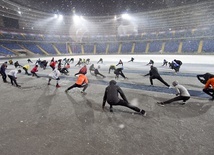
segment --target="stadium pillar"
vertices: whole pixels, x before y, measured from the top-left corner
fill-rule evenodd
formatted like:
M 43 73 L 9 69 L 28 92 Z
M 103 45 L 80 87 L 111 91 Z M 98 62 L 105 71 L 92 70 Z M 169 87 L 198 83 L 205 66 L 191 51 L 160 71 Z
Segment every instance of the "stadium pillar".
M 203 48 L 203 40 L 200 40 L 198 48 L 198 53 L 201 53 Z
M 132 46 L 131 54 L 132 53 L 133 55 L 134 52 L 136 43 L 134 42 Z
M 148 53 L 149 51 L 150 46 L 150 42 L 148 42 L 146 46 L 146 50 L 145 53 Z
M 72 54 L 72 50 L 70 44 L 68 43 L 66 43 L 66 47 L 67 51 L 68 54 Z
M 166 42 L 163 42 L 161 50 L 161 53 L 164 53 L 165 49 L 165 46 Z
M 82 43 L 81 45 L 81 51 L 83 55 L 84 53 L 84 47 Z
M 121 53 L 122 43 L 119 43 L 118 54 L 120 54 Z
M 44 54 L 49 55 L 49 53 L 43 49 L 43 48 L 38 45 L 36 45 Z
M 94 49 L 93 53 L 96 54 L 96 44 L 94 44 Z
M 106 54 L 108 54 L 109 50 L 109 44 L 108 42 L 106 49 Z
M 55 44 L 52 44 L 52 46 L 56 52 L 57 55 L 61 55 L 60 51 L 58 50 Z
M 182 53 L 183 42 L 181 41 L 179 45 L 178 52 L 178 53 Z

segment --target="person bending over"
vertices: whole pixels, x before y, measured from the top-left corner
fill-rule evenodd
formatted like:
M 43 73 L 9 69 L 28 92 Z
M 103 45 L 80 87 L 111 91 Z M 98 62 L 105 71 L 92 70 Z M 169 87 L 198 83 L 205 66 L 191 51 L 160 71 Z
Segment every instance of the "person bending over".
M 170 85 L 164 81 L 158 72 L 157 68 L 153 66 L 149 67 L 151 68 L 148 74 L 147 74 L 143 76 L 148 76 L 149 74 L 150 78 L 150 82 L 153 87 L 153 79 L 157 79 L 168 87 L 170 87 Z
M 52 79 L 56 80 L 56 88 L 59 88 L 60 86 L 58 83 L 59 79 L 60 80 L 59 76 L 61 75 L 60 71 L 56 68 L 49 74 L 49 77 L 48 84 L 49 86 Z
M 81 93 L 85 94 L 85 90 L 87 89 L 88 85 L 88 79 L 85 74 L 79 74 L 79 75 L 75 83 L 76 84 L 74 84 L 65 90 L 65 93 L 68 93 L 69 90 L 75 88 L 75 87 L 82 88 L 83 86 L 83 91 L 82 89 Z
M 114 65 L 110 65 L 109 70 L 109 75 L 111 70 L 115 71 L 116 70 L 116 66 Z
M 172 102 L 178 101 L 182 100 L 183 102 L 180 104 L 183 105 L 187 102 L 186 101 L 190 99 L 190 95 L 188 91 L 184 86 L 179 84 L 178 81 L 174 81 L 172 84 L 176 89 L 177 92 L 176 97 L 173 98 L 163 102 L 159 102 L 157 103 L 163 106 L 166 104 L 170 104 Z
M 214 77 L 214 75 L 210 73 L 206 73 L 204 74 L 199 74 L 198 73 L 197 78 L 202 84 L 206 84 L 206 83 L 209 79 Z
M 14 82 L 17 87 L 21 87 L 22 86 L 18 85 L 16 80 L 17 78 L 17 74 L 22 72 L 20 71 L 22 70 L 11 70 L 8 74 L 9 79 L 11 80 L 11 84 L 14 85 Z
M 213 98 L 210 99 L 213 100 L 214 100 L 214 77 L 213 77 L 209 79 L 206 83 L 204 87 L 203 92 L 204 92 Z
M 146 114 L 145 110 L 141 110 L 137 107 L 130 104 L 127 99 L 121 88 L 117 85 L 116 86 L 116 82 L 115 80 L 111 80 L 109 83 L 109 86 L 106 87 L 105 92 L 103 98 L 103 102 L 102 107 L 103 111 L 106 103 L 107 100 L 107 102 L 110 106 L 110 112 L 113 112 L 113 106 L 124 106 L 129 108 L 143 115 L 144 117 Z M 121 100 L 118 96 L 119 93 L 122 99 Z

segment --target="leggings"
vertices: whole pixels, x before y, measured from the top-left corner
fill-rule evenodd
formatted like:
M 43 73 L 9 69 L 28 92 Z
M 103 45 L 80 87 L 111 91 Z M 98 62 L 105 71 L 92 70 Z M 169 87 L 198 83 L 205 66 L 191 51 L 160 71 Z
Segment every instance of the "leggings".
M 8 75 L 9 79 L 10 78 L 12 86 L 13 84 L 14 86 L 13 81 L 16 85 L 17 87 L 18 85 L 16 81 L 16 78 L 14 76 Z
M 185 102 L 191 98 L 187 96 L 178 96 L 176 97 L 171 99 L 163 102 L 164 104 L 168 104 L 172 102 L 177 101 L 183 100 L 183 102 Z
M 151 76 L 150 78 L 150 82 L 152 86 L 153 84 L 153 79 L 157 79 L 168 87 L 171 86 L 163 80 L 161 76 Z
M 83 87 L 83 91 L 85 91 L 88 86 L 88 84 L 79 85 L 75 83 L 76 84 L 74 84 L 67 89 L 68 90 L 72 89 L 76 87 L 80 88 Z
M 214 98 L 214 89 L 210 88 L 206 89 L 203 89 L 203 93 L 204 92 Z
M 111 109 L 113 105 L 114 106 L 119 106 L 117 105 L 121 106 L 124 106 L 133 110 L 137 112 L 140 112 L 141 111 L 138 107 L 132 105 L 126 101 L 121 99 L 120 100 L 118 103 L 109 103 Z M 142 112 L 143 111 L 145 110 L 142 110 Z

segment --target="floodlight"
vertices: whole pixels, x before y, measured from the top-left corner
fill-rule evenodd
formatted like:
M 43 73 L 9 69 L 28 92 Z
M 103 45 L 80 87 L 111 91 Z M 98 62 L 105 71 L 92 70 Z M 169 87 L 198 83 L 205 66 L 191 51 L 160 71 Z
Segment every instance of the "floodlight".
M 59 19 L 63 19 L 63 15 L 60 14 L 58 17 Z
M 76 15 L 74 15 L 73 18 L 74 22 L 78 22 L 80 19 L 80 17 Z
M 128 19 L 127 20 L 131 18 L 129 14 L 125 13 L 126 14 L 122 14 L 122 18 L 124 19 Z

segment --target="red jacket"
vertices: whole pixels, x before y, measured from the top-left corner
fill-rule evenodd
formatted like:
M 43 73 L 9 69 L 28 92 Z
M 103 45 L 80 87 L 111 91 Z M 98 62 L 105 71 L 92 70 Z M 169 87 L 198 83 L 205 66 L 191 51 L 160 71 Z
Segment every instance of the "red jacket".
M 33 73 L 38 72 L 38 67 L 35 66 L 31 71 L 31 72 L 35 72 Z
M 57 63 L 58 62 L 54 61 L 50 63 L 50 66 L 55 67 Z
M 86 74 L 87 72 L 87 67 L 85 66 L 80 69 L 79 73 Z

